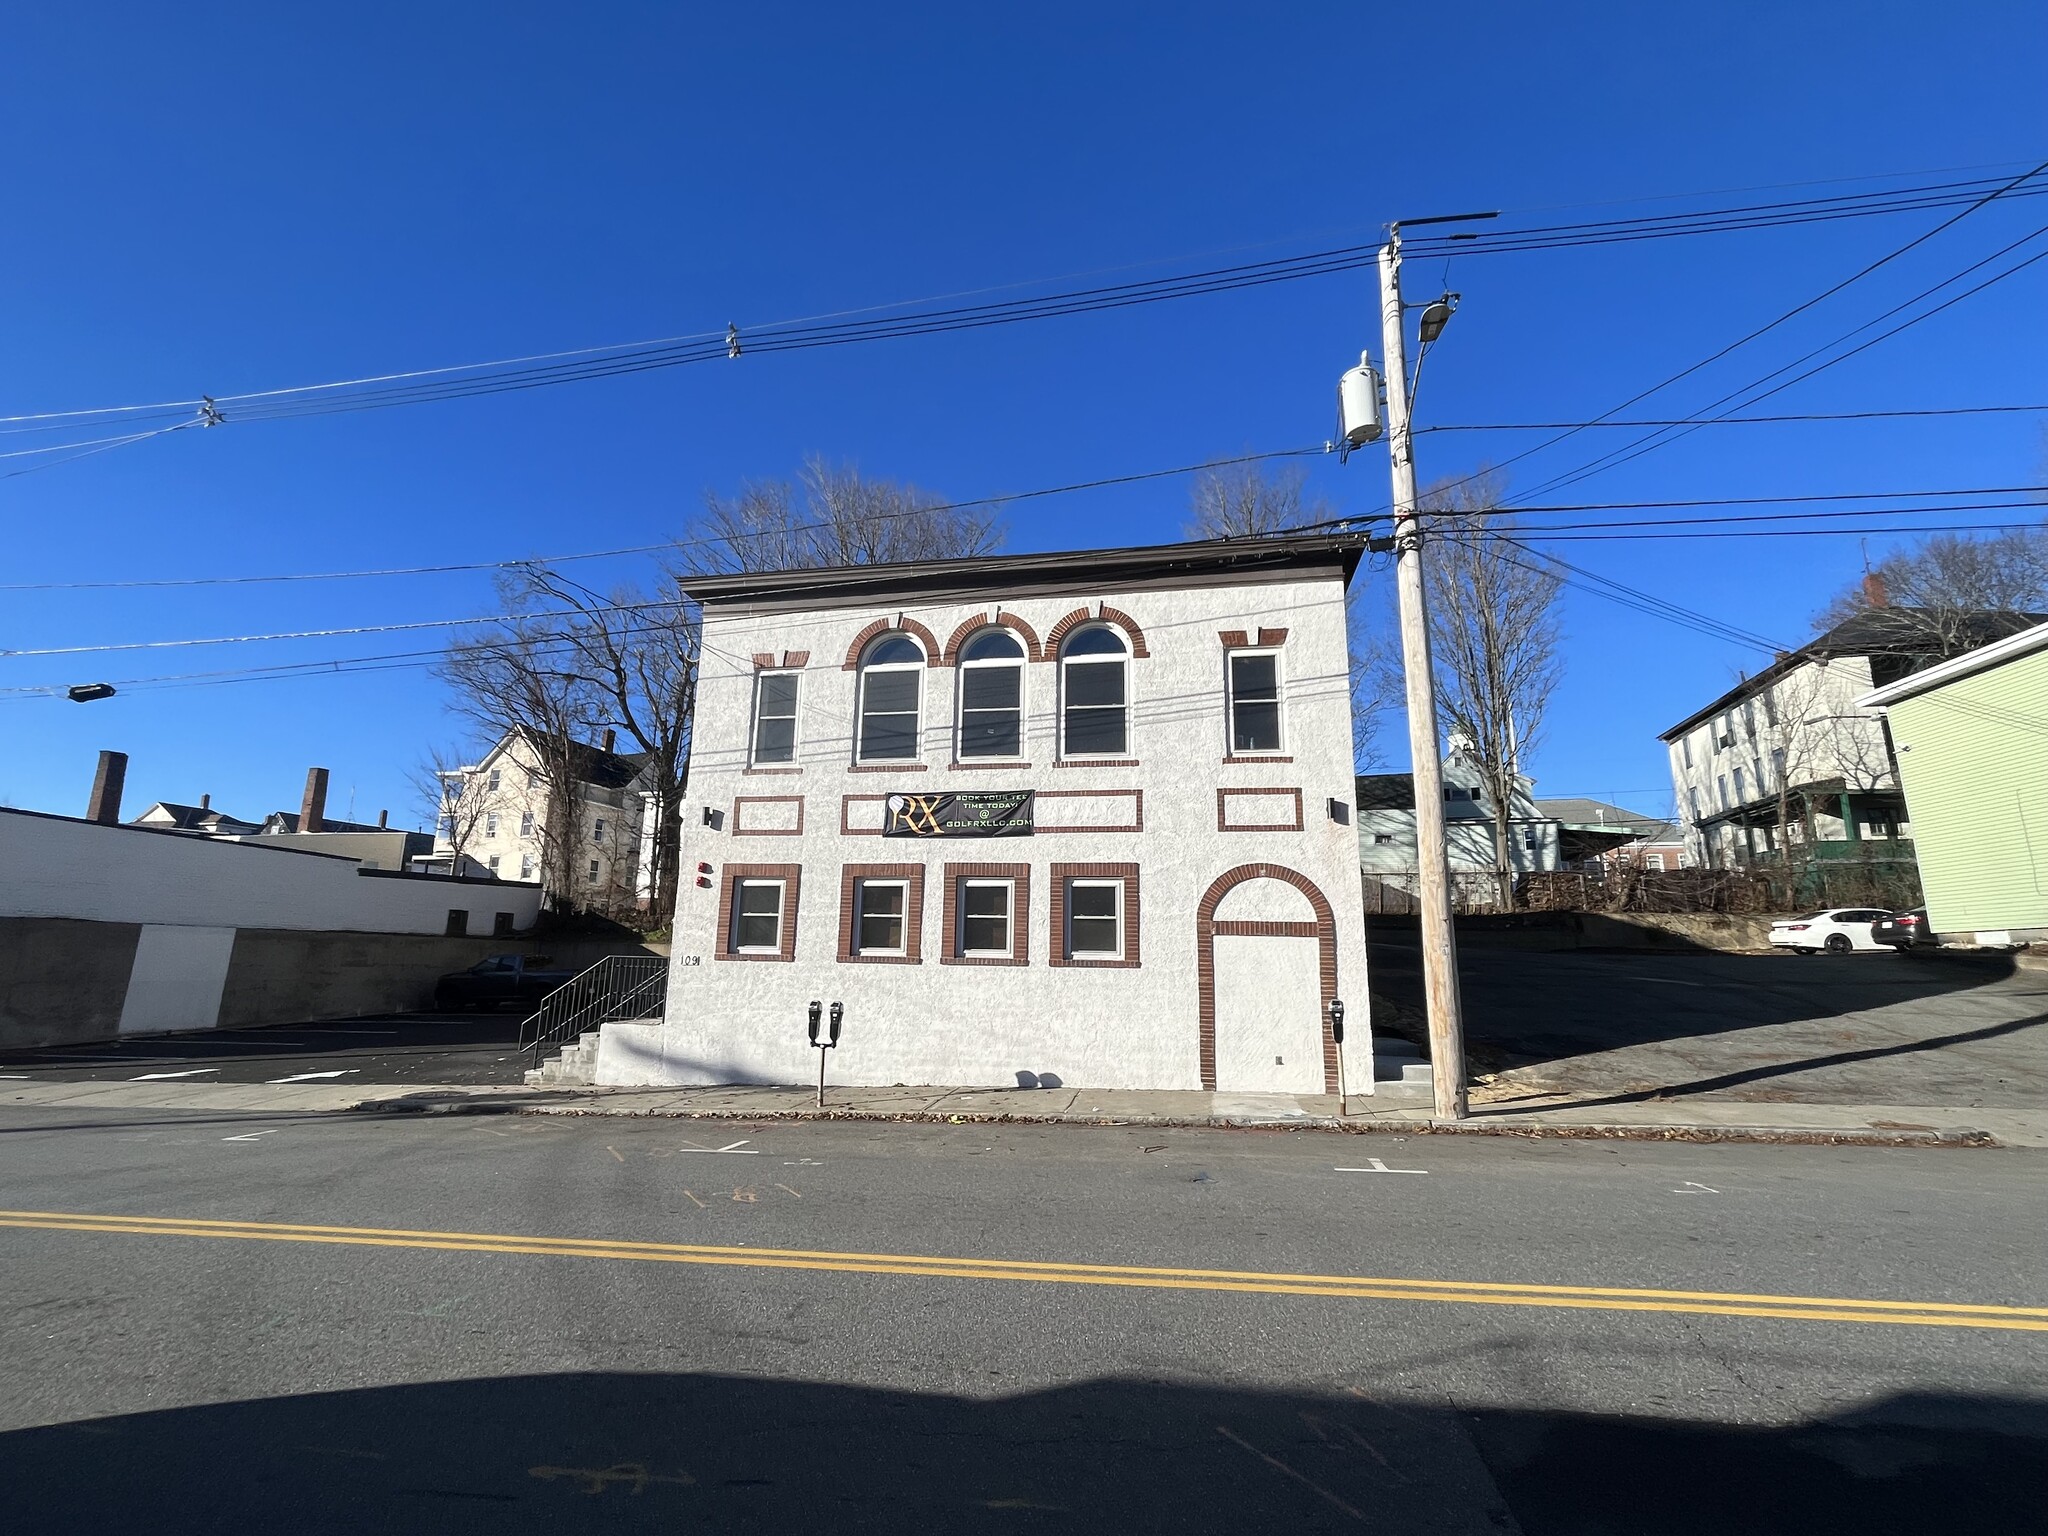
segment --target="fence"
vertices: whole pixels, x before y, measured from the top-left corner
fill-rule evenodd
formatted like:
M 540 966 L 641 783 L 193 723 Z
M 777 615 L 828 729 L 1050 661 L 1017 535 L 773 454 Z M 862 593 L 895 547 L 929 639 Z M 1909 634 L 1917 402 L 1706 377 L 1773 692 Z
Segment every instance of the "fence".
M 1838 906 L 1866 906 L 1900 910 L 1924 904 L 1917 867 L 1913 859 L 1829 859 L 1807 863 L 1755 865 L 1746 868 L 1657 870 L 1623 866 L 1517 874 L 1510 901 L 1502 902 L 1498 877 L 1490 871 L 1454 871 L 1451 876 L 1451 910 L 1457 916 L 1518 910 L 1750 915 Z M 1419 874 L 1414 871 L 1374 871 L 1361 877 L 1365 914 L 1405 916 L 1419 913 Z

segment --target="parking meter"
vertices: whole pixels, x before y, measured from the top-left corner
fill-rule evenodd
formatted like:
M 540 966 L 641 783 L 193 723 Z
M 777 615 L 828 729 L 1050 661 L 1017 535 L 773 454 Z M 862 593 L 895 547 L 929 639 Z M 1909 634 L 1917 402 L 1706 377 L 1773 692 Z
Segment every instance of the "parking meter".
M 836 1000 L 830 1005 L 829 1032 L 825 1038 L 820 1038 L 822 1007 L 820 1000 L 812 1000 L 808 1007 L 808 1032 L 810 1045 L 819 1051 L 819 1067 L 817 1104 L 823 1108 L 824 1100 L 826 1051 L 835 1048 L 839 1042 L 844 1014 L 843 1004 Z
M 835 1001 L 831 1004 L 830 1013 L 830 1027 L 829 1042 L 831 1046 L 836 1047 L 840 1037 L 844 1010 L 841 1002 Z
M 1345 1006 L 1340 998 L 1332 998 L 1328 1006 L 1332 1041 L 1336 1048 L 1340 1116 L 1348 1113 L 1348 1092 L 1345 1080 L 1344 1056 L 1341 1048 L 1344 1040 L 1344 1026 Z
M 815 1046 L 818 1042 L 822 1008 L 822 1002 L 813 999 L 808 1006 L 808 1034 L 810 1042 Z

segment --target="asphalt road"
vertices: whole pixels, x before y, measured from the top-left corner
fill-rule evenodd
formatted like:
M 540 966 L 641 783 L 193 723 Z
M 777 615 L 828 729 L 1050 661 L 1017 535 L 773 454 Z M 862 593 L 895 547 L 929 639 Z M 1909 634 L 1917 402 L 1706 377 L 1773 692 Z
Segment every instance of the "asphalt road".
M 40 1081 L 118 1081 L 180 1079 L 209 1082 L 250 1083 L 333 1080 L 337 1082 L 458 1084 L 519 1083 L 531 1061 L 518 1055 L 517 1042 L 522 1015 L 511 1013 L 411 1014 L 136 1037 L 77 1045 L 0 1052 L 0 1077 Z
M 2048 1109 L 2048 972 L 2015 969 L 2005 956 L 1955 958 L 1868 953 L 1834 956 L 1515 950 L 1473 943 L 1460 946 L 1459 965 L 1472 1066 L 1499 1075 L 1483 1096 L 1497 1102 L 1559 1092 L 1576 1102 L 1617 1103 L 1648 1097 Z M 1375 932 L 1370 958 L 1373 994 L 1419 1010 L 1421 998 L 1418 954 L 1410 934 Z
M 2038 1529 L 2048 1464 L 2048 1315 L 1944 1310 L 2048 1305 L 2043 1154 L 1073 1128 L 801 1123 L 762 1126 L 544 1117 L 202 1116 L 0 1110 L 0 1473 L 10 1528 L 28 1531 L 930 1531 L 1871 1532 Z

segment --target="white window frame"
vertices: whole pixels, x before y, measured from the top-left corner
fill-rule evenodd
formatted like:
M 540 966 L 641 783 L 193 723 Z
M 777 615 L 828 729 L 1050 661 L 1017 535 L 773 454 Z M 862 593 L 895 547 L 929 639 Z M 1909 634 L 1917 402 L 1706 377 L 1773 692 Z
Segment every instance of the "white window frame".
M 1102 963 L 1123 960 L 1127 951 L 1127 917 L 1125 897 L 1125 880 L 1120 877 L 1073 877 L 1068 879 L 1064 903 L 1066 932 L 1060 936 L 1063 958 L 1070 964 Z M 1111 889 L 1114 893 L 1116 946 L 1113 952 L 1097 950 L 1078 952 L 1073 948 L 1073 930 L 1076 919 L 1074 892 L 1083 889 Z M 1094 918 L 1082 918 L 1084 922 L 1101 921 Z
M 1025 722 L 1027 718 L 1028 688 L 1027 668 L 1028 650 L 1014 631 L 1002 626 L 990 626 L 977 632 L 962 648 L 962 653 L 989 634 L 1001 634 L 1018 647 L 1017 656 L 962 661 L 958 663 L 955 708 L 955 762 L 1022 762 L 1026 756 Z M 986 753 L 968 754 L 966 733 L 967 717 L 966 693 L 968 673 L 979 670 L 993 670 L 1007 667 L 1015 672 L 1018 686 L 1017 721 L 1017 746 L 1015 752 L 1006 754 Z
M 530 809 L 522 811 L 521 815 L 519 835 L 523 837 L 532 837 L 535 833 L 535 813 Z
M 1059 676 L 1059 698 L 1057 702 L 1057 726 L 1060 758 L 1086 761 L 1105 758 L 1126 759 L 1135 758 L 1132 655 L 1133 649 L 1130 638 L 1119 629 L 1106 623 L 1097 622 L 1083 626 L 1063 642 L 1058 660 Z M 1069 670 L 1073 667 L 1105 667 L 1111 665 L 1121 666 L 1123 679 L 1123 745 L 1120 751 L 1108 752 L 1098 749 L 1079 752 L 1068 744 L 1068 720 Z M 1113 635 L 1122 646 L 1122 653 L 1112 658 L 1105 655 L 1075 656 L 1069 653 L 1076 641 L 1095 631 L 1105 631 Z
M 1004 877 L 962 877 L 956 898 L 958 930 L 953 937 L 957 957 L 968 959 L 1014 959 L 1017 952 L 1017 905 L 1016 880 Z M 1007 945 L 1001 950 L 975 949 L 968 946 L 966 937 L 969 918 L 967 891 L 979 888 L 1000 888 L 1005 894 L 1004 922 Z
M 599 883 L 600 860 L 590 859 L 587 865 L 586 883 L 593 885 Z
M 901 877 L 863 877 L 856 878 L 851 919 L 852 927 L 850 949 L 853 955 L 861 957 L 907 957 L 910 943 L 911 889 L 909 880 Z M 863 924 L 866 919 L 865 898 L 868 890 L 892 887 L 900 894 L 900 907 L 895 915 L 900 927 L 900 943 L 894 947 L 870 947 L 863 942 Z
M 530 854 L 521 854 L 520 876 L 521 880 L 530 880 L 534 872 L 534 857 Z
M 1226 749 L 1228 755 L 1254 757 L 1286 754 L 1289 736 L 1285 708 L 1286 684 L 1283 654 L 1279 648 L 1254 647 L 1232 649 L 1226 652 Z M 1241 748 L 1237 747 L 1236 714 L 1238 703 L 1236 692 L 1236 665 L 1239 661 L 1270 656 L 1274 665 L 1274 698 L 1278 743 L 1271 747 Z
M 495 811 L 487 811 L 485 818 L 485 837 L 494 838 L 498 835 L 499 825 L 499 814 Z
M 801 741 L 801 713 L 804 690 L 801 681 L 801 671 L 795 668 L 764 669 L 756 674 L 752 728 L 749 743 L 749 766 L 796 767 Z M 761 728 L 765 718 L 783 719 L 783 716 L 765 717 L 762 712 L 762 695 L 769 678 L 789 678 L 795 686 L 795 694 L 788 718 L 791 724 L 791 741 L 788 757 L 768 758 L 761 755 Z
M 742 876 L 733 882 L 730 930 L 727 936 L 730 954 L 772 955 L 780 956 L 787 917 L 788 895 L 787 882 L 781 878 Z M 775 927 L 771 942 L 765 945 L 745 945 L 740 942 L 741 924 L 749 914 L 745 912 L 745 892 L 751 887 L 772 887 L 776 892 Z
M 876 639 L 869 647 L 870 652 L 893 639 L 903 639 L 918 650 L 920 660 L 914 661 L 872 663 L 863 657 L 859 670 L 859 681 L 854 734 L 854 759 L 856 764 L 889 764 L 915 762 L 922 758 L 922 743 L 924 675 L 931 661 L 917 640 L 902 631 L 893 631 Z M 905 756 L 870 755 L 865 749 L 868 690 L 871 677 L 879 673 L 913 673 L 916 679 L 916 706 L 912 712 L 911 749 Z
M 487 775 L 486 788 L 488 792 L 496 792 L 500 789 L 501 775 L 499 769 L 493 768 L 488 771 Z
M 494 876 L 499 872 L 501 856 L 497 854 L 490 854 L 486 861 L 486 866 L 489 872 Z
M 598 817 L 593 819 L 592 836 L 592 841 L 600 844 L 604 841 L 606 824 L 606 818 Z

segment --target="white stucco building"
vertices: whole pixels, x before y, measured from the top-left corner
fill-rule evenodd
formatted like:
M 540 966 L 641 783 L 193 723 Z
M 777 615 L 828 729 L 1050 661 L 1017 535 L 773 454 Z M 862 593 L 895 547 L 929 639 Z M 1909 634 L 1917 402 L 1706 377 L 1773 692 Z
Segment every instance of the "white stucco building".
M 1347 1003 L 1343 1069 L 1353 1093 L 1373 1085 L 1354 817 L 1344 592 L 1363 547 L 1357 538 L 1290 537 L 711 578 L 690 583 L 703 611 L 703 655 L 666 1020 L 604 1027 L 597 1076 L 605 1083 L 807 1082 L 817 1070 L 805 1027 L 808 1002 L 843 1003 L 846 1028 L 829 1066 L 834 1083 L 1144 1088 L 1317 1094 L 1336 1091 L 1339 1065 L 1327 1004 Z

